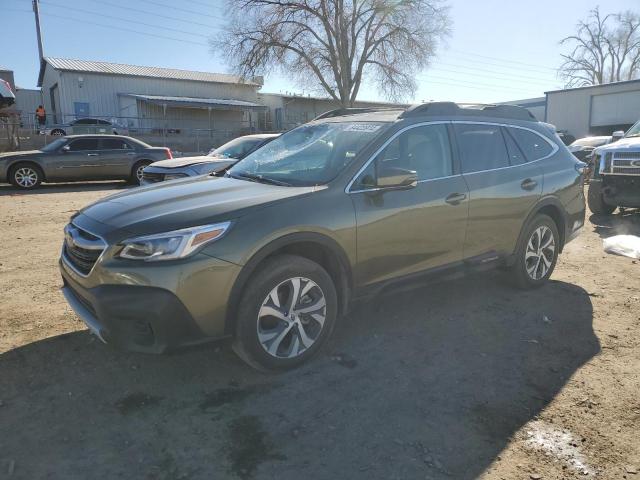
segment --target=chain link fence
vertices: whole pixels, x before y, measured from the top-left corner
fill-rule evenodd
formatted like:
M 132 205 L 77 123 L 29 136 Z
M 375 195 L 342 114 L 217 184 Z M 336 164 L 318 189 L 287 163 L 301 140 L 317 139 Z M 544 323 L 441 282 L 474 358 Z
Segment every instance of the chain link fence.
M 53 115 L 47 115 L 45 124 L 41 126 L 34 114 L 23 114 L 19 116 L 9 117 L 0 123 L 0 152 L 15 150 L 11 145 L 10 137 L 14 128 L 17 133 L 19 150 L 32 150 L 41 148 L 62 135 L 113 133 L 130 136 L 153 146 L 164 146 L 170 148 L 177 156 L 189 154 L 204 153 L 236 137 L 249 134 L 270 132 L 269 126 L 258 118 L 254 121 L 218 121 L 210 128 L 203 128 L 191 120 L 171 120 L 163 118 L 135 117 L 90 117 L 108 122 L 111 125 L 69 125 L 75 116 L 68 115 L 65 121 L 54 121 Z

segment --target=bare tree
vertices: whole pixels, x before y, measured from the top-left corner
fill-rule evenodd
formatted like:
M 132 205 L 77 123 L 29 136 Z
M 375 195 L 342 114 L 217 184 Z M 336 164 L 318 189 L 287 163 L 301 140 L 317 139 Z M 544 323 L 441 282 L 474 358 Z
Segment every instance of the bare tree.
M 448 35 L 450 30 L 449 7 L 440 0 L 228 0 L 231 20 L 223 36 L 212 41 L 212 49 L 223 52 L 238 74 L 245 77 L 278 69 L 293 77 L 308 88 L 325 92 L 344 106 L 350 106 L 357 98 L 363 79 L 370 79 L 387 98 L 397 100 L 411 96 L 416 90 L 415 74 L 429 65 L 441 40 Z
M 559 70 L 559 75 L 564 81 L 567 87 L 594 85 L 632 79 L 640 77 L 640 14 L 630 11 L 602 16 L 598 7 L 590 11 L 587 19 L 579 22 L 577 26 L 577 33 L 561 40 L 560 45 L 572 46 L 570 52 L 562 55 L 563 62 Z

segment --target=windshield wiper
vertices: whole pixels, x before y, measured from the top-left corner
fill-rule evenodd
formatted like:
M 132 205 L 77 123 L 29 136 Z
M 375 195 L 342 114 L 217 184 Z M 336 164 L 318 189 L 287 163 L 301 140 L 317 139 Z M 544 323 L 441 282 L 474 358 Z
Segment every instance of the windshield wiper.
M 231 175 L 229 172 L 228 176 L 232 178 L 243 179 L 256 182 L 258 183 L 262 183 L 281 186 L 291 186 L 291 184 L 283 181 L 270 178 L 264 176 L 259 174 L 243 173 Z

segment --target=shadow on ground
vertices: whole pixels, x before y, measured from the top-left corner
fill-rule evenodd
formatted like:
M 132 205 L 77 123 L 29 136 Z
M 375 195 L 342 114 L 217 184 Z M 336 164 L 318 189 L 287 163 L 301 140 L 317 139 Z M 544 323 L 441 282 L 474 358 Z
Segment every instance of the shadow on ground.
M 594 231 L 600 235 L 602 239 L 617 235 L 633 235 L 640 236 L 640 209 L 628 209 L 621 213 L 618 209 L 615 214 L 605 215 L 592 214 L 589 219 L 591 223 L 594 227 Z
M 241 364 L 227 346 L 202 348 L 166 356 L 148 356 L 118 352 L 96 342 L 85 331 L 40 341 L 0 355 L 0 455 L 13 464 L 13 478 L 212 478 L 347 479 L 438 478 L 473 479 L 481 474 L 505 446 L 511 436 L 551 401 L 575 372 L 600 351 L 592 326 L 592 306 L 587 292 L 576 286 L 557 281 L 531 292 L 516 291 L 505 285 L 498 272 L 387 295 L 359 308 L 341 323 L 323 354 L 304 368 L 279 375 L 262 375 Z
M 31 190 L 25 190 L 14 187 L 8 184 L 0 184 L 0 196 L 9 195 L 38 195 L 56 193 L 83 192 L 88 191 L 112 190 L 124 189 L 132 186 L 122 181 L 101 181 L 99 182 L 56 183 L 46 184 L 41 184 L 37 189 Z

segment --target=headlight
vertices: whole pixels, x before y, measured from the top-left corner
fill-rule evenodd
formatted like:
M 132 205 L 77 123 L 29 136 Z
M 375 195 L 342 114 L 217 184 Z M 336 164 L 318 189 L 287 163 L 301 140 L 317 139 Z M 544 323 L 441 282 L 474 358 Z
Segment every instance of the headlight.
M 150 261 L 156 261 L 183 258 L 190 255 L 203 246 L 222 237 L 230 226 L 230 221 L 216 224 L 200 226 L 163 233 L 133 238 L 120 242 L 123 247 L 118 256 L 126 259 Z
M 177 173 L 173 174 L 165 174 L 164 179 L 165 181 L 170 180 L 187 177 L 189 175 L 182 173 Z

